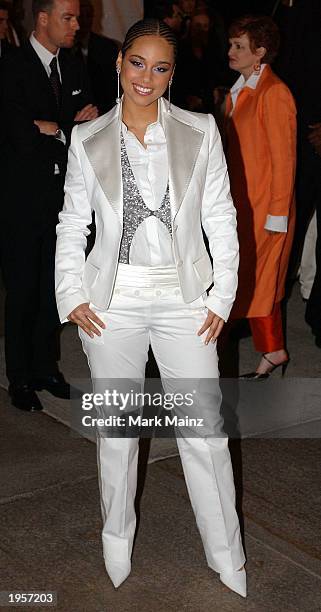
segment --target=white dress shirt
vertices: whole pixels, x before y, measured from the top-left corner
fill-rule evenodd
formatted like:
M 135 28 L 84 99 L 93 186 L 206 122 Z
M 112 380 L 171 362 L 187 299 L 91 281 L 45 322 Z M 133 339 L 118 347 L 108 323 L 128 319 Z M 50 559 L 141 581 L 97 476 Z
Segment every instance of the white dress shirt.
M 241 75 L 232 87 L 231 90 L 231 95 L 232 103 L 233 107 L 230 115 L 232 115 L 236 105 L 238 95 L 242 89 L 246 86 L 252 89 L 256 89 L 257 85 L 266 65 L 267 64 L 261 64 L 259 72 L 253 72 L 246 81 L 243 75 Z M 264 228 L 268 230 L 277 232 L 286 233 L 287 231 L 287 225 L 288 217 L 284 216 L 270 215 L 268 213 L 264 227 Z
M 59 63 L 59 53 L 60 49 L 58 47 L 57 53 L 54 55 L 38 41 L 34 35 L 33 31 L 30 37 L 30 42 L 41 61 L 47 73 L 48 77 L 50 76 L 51 72 L 50 64 L 55 56 L 57 60 L 57 67 L 60 79 L 61 81 L 61 75 Z
M 154 211 L 161 206 L 166 191 L 168 180 L 168 158 L 165 134 L 160 121 L 148 125 L 144 138 L 146 149 L 133 133 L 128 130 L 126 126 L 122 121 L 122 131 L 129 161 L 135 178 L 138 189 L 147 207 Z M 164 223 L 158 218 L 151 216 L 146 219 L 138 226 L 132 241 L 129 256 L 129 263 L 133 265 L 148 266 L 175 266 L 172 248 L 172 241 L 168 230 Z
M 238 95 L 242 89 L 246 86 L 252 89 L 256 89 L 258 83 L 261 75 L 263 72 L 266 65 L 264 63 L 260 65 L 260 71 L 258 72 L 254 71 L 246 81 L 242 73 L 231 89 L 231 95 L 233 108 L 231 114 L 232 114 L 235 107 Z
M 57 68 L 61 82 L 61 73 L 59 63 L 59 53 L 60 49 L 58 47 L 57 53 L 54 55 L 39 42 L 35 37 L 33 31 L 29 39 L 32 46 L 40 59 L 47 74 L 50 78 L 51 71 L 50 64 L 53 58 L 56 57 L 57 61 Z M 61 130 L 61 135 L 57 138 L 66 146 L 66 138 L 63 132 Z M 59 168 L 57 164 L 55 164 L 55 174 L 59 174 Z

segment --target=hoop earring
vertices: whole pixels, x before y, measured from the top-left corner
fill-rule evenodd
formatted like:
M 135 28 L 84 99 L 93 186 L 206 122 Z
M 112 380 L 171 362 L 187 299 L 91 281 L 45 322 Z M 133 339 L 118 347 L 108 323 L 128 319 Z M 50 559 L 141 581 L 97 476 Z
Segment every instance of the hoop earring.
M 120 104 L 121 99 L 120 96 L 120 70 L 121 72 L 119 65 L 116 66 L 117 78 L 117 91 L 116 104 Z
M 257 76 L 259 74 L 261 69 L 261 65 L 259 61 L 258 63 L 255 64 L 253 68 L 254 68 L 254 72 Z
M 172 78 L 171 78 L 168 84 L 168 99 L 169 105 L 167 111 L 169 113 L 173 112 L 172 111 L 171 106 L 171 92 Z

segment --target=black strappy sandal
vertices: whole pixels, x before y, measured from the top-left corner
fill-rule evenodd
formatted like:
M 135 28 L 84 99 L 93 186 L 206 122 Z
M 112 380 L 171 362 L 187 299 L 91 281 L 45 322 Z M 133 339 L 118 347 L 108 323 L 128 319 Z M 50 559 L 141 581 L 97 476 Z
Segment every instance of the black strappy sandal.
M 261 356 L 272 366 L 269 371 L 264 373 L 252 372 L 245 374 L 239 376 L 240 379 L 247 380 L 264 380 L 270 377 L 273 371 L 275 371 L 278 367 L 282 367 L 282 377 L 284 377 L 286 370 L 290 360 L 289 358 L 285 361 L 279 364 L 274 363 L 266 356 L 266 352 Z

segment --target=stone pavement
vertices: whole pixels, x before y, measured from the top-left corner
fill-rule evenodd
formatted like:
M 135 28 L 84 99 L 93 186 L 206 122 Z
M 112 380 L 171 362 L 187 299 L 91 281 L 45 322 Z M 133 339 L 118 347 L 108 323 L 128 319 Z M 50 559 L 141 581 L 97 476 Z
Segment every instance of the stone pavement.
M 321 577 L 320 480 L 321 446 L 319 439 L 248 439 L 231 443 L 239 505 L 244 520 L 248 578 L 248 599 L 244 600 L 226 589 L 219 581 L 217 575 L 207 567 L 200 539 L 189 502 L 179 458 L 173 457 L 149 465 L 144 483 L 147 440 L 143 441 L 139 489 L 140 521 L 132 563 L 132 573 L 119 589 L 115 590 L 106 574 L 102 557 L 100 534 L 101 524 L 96 468 L 95 446 L 87 440 L 73 436 L 68 428 L 47 415 L 39 413 L 24 413 L 10 407 L 5 390 L 0 390 L 1 420 L 0 578 L 2 591 L 56 591 L 58 598 L 57 612 L 131 612 L 142 610 L 149 612 L 176 611 L 217 612 L 250 610 L 254 612 L 321 612 Z M 0 608 L 6 610 L 22 608 Z
M 321 502 L 320 469 L 321 462 L 320 419 L 282 429 L 275 437 L 232 440 L 230 446 L 233 460 L 239 510 L 244 528 L 248 578 L 248 599 L 244 600 L 223 586 L 214 572 L 208 568 L 186 490 L 179 457 L 167 457 L 146 467 L 148 440 L 142 440 L 139 491 L 137 498 L 139 525 L 132 561 L 132 574 L 118 590 L 114 589 L 105 571 L 101 547 L 101 523 L 96 466 L 96 450 L 94 444 L 73 434 L 68 427 L 44 413 L 23 413 L 10 405 L 6 391 L 0 388 L 1 433 L 0 445 L 1 465 L 0 488 L 0 591 L 57 591 L 58 603 L 54 609 L 63 612 L 156 612 L 170 611 L 211 612 L 247 611 L 260 612 L 321 612 Z M 288 377 L 321 377 L 321 351 L 315 347 L 303 319 L 303 305 L 296 292 L 290 304 L 288 329 L 291 360 Z M 243 371 L 253 367 L 257 360 L 248 337 L 240 342 L 240 365 Z M 0 606 L 0 611 L 20 610 L 24 608 Z M 25 609 L 43 611 L 48 608 L 31 606 Z

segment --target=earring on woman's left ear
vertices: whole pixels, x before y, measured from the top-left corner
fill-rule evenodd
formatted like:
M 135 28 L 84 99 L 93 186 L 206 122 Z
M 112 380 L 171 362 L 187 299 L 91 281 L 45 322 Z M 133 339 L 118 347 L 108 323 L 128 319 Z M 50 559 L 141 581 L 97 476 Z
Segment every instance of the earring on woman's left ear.
M 168 86 L 168 99 L 169 105 L 167 111 L 169 113 L 173 112 L 172 111 L 171 106 L 171 93 L 172 77 L 169 81 Z
M 120 96 L 120 66 L 118 65 L 116 66 L 117 78 L 117 92 L 116 103 L 119 104 L 120 104 L 121 99 Z
M 261 65 L 260 62 L 257 62 L 254 66 L 254 71 L 257 76 L 259 74 L 261 69 Z

